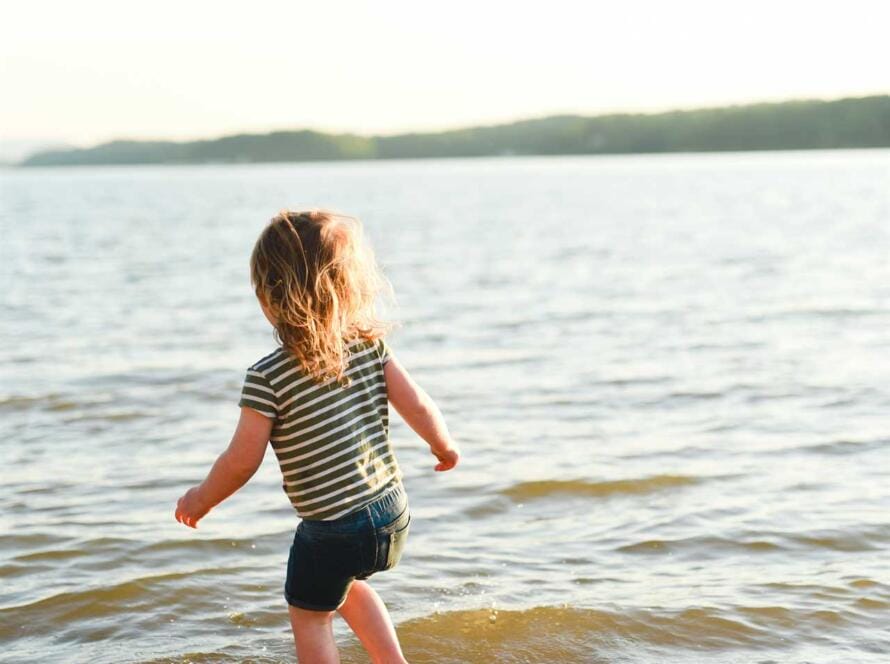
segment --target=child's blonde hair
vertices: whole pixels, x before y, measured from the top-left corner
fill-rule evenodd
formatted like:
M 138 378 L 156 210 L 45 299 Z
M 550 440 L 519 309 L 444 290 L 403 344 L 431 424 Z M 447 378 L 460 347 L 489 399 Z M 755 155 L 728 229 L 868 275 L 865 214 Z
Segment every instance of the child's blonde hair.
M 376 296 L 383 291 L 392 296 L 391 286 L 378 269 L 371 247 L 364 241 L 361 223 L 357 218 L 322 209 L 313 208 L 305 211 L 281 210 L 266 226 L 255 243 L 250 259 L 251 282 L 258 298 L 264 302 L 276 320 L 275 335 L 278 342 L 295 355 L 305 369 L 320 381 L 335 377 L 342 385 L 349 382 L 344 375 L 346 364 L 345 344 L 358 339 L 375 340 L 385 335 L 393 325 L 378 319 L 375 304 Z

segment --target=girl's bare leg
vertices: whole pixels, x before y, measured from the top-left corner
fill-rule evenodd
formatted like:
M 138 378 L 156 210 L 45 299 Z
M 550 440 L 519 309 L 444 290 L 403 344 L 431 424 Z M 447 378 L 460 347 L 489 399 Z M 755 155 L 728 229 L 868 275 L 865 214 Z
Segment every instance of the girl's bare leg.
M 378 595 L 366 581 L 357 580 L 352 583 L 346 600 L 338 610 L 368 652 L 374 664 L 407 664 L 401 650 L 397 635 L 386 607 Z
M 307 610 L 288 605 L 298 662 L 306 664 L 339 664 L 340 660 L 333 634 L 332 625 L 333 612 L 315 611 Z

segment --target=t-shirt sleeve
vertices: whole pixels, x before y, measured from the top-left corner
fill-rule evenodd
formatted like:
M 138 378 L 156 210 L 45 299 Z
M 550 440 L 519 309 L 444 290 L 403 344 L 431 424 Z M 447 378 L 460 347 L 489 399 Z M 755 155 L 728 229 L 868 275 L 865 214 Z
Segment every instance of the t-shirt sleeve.
M 261 373 L 253 369 L 247 369 L 238 405 L 249 407 L 274 420 L 277 416 L 277 401 L 275 393 L 268 379 Z
M 391 349 L 385 339 L 381 337 L 378 340 L 380 359 L 381 357 L 381 363 L 385 365 L 392 357 L 392 353 Z

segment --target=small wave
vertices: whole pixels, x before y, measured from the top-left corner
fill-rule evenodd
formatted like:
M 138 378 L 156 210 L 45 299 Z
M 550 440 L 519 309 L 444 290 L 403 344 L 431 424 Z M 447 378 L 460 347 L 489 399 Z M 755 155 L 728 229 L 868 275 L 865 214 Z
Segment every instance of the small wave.
M 679 391 L 675 392 L 671 392 L 660 400 L 704 400 L 717 399 L 726 396 L 727 392 L 725 391 Z
M 653 385 L 669 383 L 672 379 L 667 376 L 656 376 L 642 376 L 622 378 L 618 378 L 595 380 L 588 381 L 588 385 L 610 386 L 623 387 L 641 385 Z
M 500 493 L 516 501 L 528 500 L 562 494 L 603 497 L 619 494 L 643 494 L 673 488 L 693 485 L 700 482 L 701 478 L 691 476 L 663 474 L 648 477 L 594 482 L 582 480 L 546 480 L 523 482 L 503 489 Z
M 12 560 L 28 562 L 53 561 L 60 561 L 90 555 L 89 551 L 83 550 L 63 549 L 48 550 L 40 551 L 14 556 Z
M 83 422 L 126 422 L 149 417 L 157 411 L 133 410 L 125 410 L 115 409 L 106 412 L 92 413 L 81 413 L 67 417 L 63 420 L 65 424 L 73 424 Z
M 811 308 L 780 310 L 747 316 L 742 319 L 746 322 L 757 323 L 788 319 L 806 319 L 817 318 L 838 319 L 874 316 L 880 317 L 888 314 L 887 310 L 868 308 L 840 307 L 832 307 L 830 308 Z
M 126 484 L 115 484 L 116 487 L 123 490 L 148 490 L 171 489 L 181 488 L 184 483 L 183 479 L 178 477 L 159 477 L 141 480 L 137 480 Z
M 886 585 L 869 578 L 855 578 L 847 582 L 848 587 L 855 589 L 851 591 L 847 586 L 830 586 L 822 584 L 808 583 L 778 582 L 767 582 L 758 584 L 760 587 L 786 595 L 810 599 L 814 597 L 830 598 L 835 599 L 852 596 L 863 590 L 868 590 L 880 597 L 890 599 L 890 585 Z
M 171 368 L 135 369 L 125 371 L 102 374 L 92 374 L 71 382 L 91 387 L 146 386 L 153 387 L 172 386 L 176 387 L 203 381 L 216 375 L 224 377 L 231 372 L 214 369 L 196 370 L 189 371 L 178 368 Z
M 231 654 L 221 650 L 203 653 L 190 651 L 186 654 L 177 657 L 146 660 L 140 664 L 243 664 L 247 661 L 251 664 L 281 664 L 289 661 L 288 654 L 292 655 L 292 647 L 281 647 L 281 655 L 258 655 L 249 648 L 232 645 L 227 647 L 232 650 L 243 649 L 241 653 Z M 367 661 L 365 658 L 357 661 Z
M 65 411 L 75 409 L 85 404 L 58 393 L 41 394 L 31 395 L 10 394 L 0 397 L 0 412 L 11 412 L 29 410 L 35 408 L 42 408 L 49 411 Z
M 805 446 L 782 450 L 782 451 L 801 452 L 810 452 L 831 455 L 847 455 L 886 447 L 890 447 L 890 438 L 877 438 L 879 439 L 857 441 L 844 439 L 831 441 Z
M 59 413 L 66 417 L 65 422 L 94 419 L 98 420 L 125 421 L 151 415 L 155 411 L 147 412 L 138 408 L 121 408 L 119 403 L 108 393 L 76 394 L 48 393 L 44 394 L 22 395 L 11 394 L 0 398 L 0 412 L 11 412 L 37 410 L 53 413 Z
M 201 574 L 226 575 L 241 575 L 247 567 L 213 567 L 184 572 L 173 572 L 139 577 L 118 583 L 78 590 L 62 592 L 21 604 L 0 607 L 0 638 L 10 637 L 13 626 L 7 629 L 4 625 L 27 624 L 31 625 L 31 634 L 50 633 L 60 626 L 107 616 L 118 616 L 134 605 L 148 606 L 161 602 L 169 606 L 175 606 L 181 603 L 186 607 L 193 600 L 194 586 L 188 581 Z
M 734 551 L 752 552 L 788 551 L 796 549 L 826 549 L 851 552 L 879 550 L 882 543 L 888 539 L 885 530 L 876 530 L 820 531 L 809 533 L 756 532 L 742 533 L 733 538 L 709 536 L 696 536 L 674 539 L 650 539 L 621 546 L 614 550 L 623 553 L 668 554 L 691 552 L 702 559 Z
M 7 535 L 0 535 L 0 551 L 9 549 L 17 551 L 24 547 L 50 546 L 72 541 L 70 537 L 54 535 L 49 533 L 41 532 L 34 533 L 14 533 Z
M 782 644 L 782 634 L 732 611 L 708 607 L 695 607 L 672 612 L 638 609 L 621 612 L 565 607 L 537 607 L 525 610 L 505 610 L 483 609 L 439 613 L 401 623 L 397 630 L 406 656 L 412 662 L 434 662 L 442 664 L 474 662 L 612 662 L 615 655 L 640 661 L 655 661 L 645 658 L 684 647 L 700 651 L 742 647 L 774 647 Z M 345 661 L 360 661 L 361 653 L 359 646 L 355 645 L 343 651 Z M 770 623 L 765 617 L 761 622 Z
M 862 598 L 858 598 L 854 601 L 854 605 L 859 608 L 866 610 L 885 610 L 890 609 L 890 601 L 886 601 L 878 599 L 864 597 Z
M 438 612 L 399 623 L 397 630 L 406 659 L 417 664 L 461 664 L 480 663 L 517 664 L 531 662 L 582 662 L 586 663 L 680 661 L 682 652 L 690 653 L 689 661 L 723 661 L 721 653 L 758 650 L 778 658 L 754 658 L 760 661 L 784 661 L 780 654 L 817 635 L 824 641 L 834 633 L 841 634 L 856 613 L 776 605 L 754 606 L 692 606 L 674 609 L 659 607 L 604 610 L 574 607 L 563 605 L 510 610 L 491 608 Z M 236 645 L 227 646 L 224 651 L 200 653 L 192 651 L 186 655 L 153 659 L 143 664 L 180 664 L 184 661 L 200 662 L 281 661 L 290 646 L 283 641 L 270 648 L 268 655 L 245 651 L 239 660 Z M 367 654 L 357 640 L 351 639 L 340 647 L 341 662 L 367 662 Z M 229 614 L 228 620 L 239 625 L 241 614 Z
M 729 550 L 736 550 L 746 552 L 775 551 L 783 548 L 775 543 L 764 539 L 748 540 L 737 540 L 715 537 L 692 537 L 676 540 L 650 539 L 619 547 L 615 550 L 624 553 L 673 553 L 688 550 L 694 551 L 697 556 L 705 558 L 712 554 L 722 554 Z
M 458 372 L 470 369 L 486 369 L 518 365 L 538 365 L 548 358 L 540 354 L 528 353 L 514 353 L 503 357 L 487 359 L 470 360 L 436 367 L 437 371 L 445 371 L 450 370 Z
M 879 527 L 869 531 L 839 530 L 829 530 L 812 533 L 796 533 L 787 535 L 789 540 L 806 548 L 827 549 L 838 551 L 855 552 L 881 550 L 889 538 L 887 528 Z

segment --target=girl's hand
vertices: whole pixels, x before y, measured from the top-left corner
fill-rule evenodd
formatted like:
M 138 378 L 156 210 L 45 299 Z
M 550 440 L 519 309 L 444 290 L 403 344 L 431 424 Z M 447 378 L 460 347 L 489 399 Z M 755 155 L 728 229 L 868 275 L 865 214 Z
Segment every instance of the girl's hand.
M 459 449 L 455 447 L 451 447 L 447 449 L 439 452 L 433 451 L 434 456 L 440 461 L 434 468 L 435 471 L 446 471 L 455 467 L 459 461 L 460 455 Z
M 197 522 L 209 512 L 210 508 L 206 506 L 201 497 L 200 488 L 197 486 L 190 489 L 178 500 L 175 515 L 176 520 L 183 524 L 196 529 L 197 527 Z

